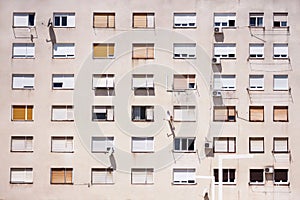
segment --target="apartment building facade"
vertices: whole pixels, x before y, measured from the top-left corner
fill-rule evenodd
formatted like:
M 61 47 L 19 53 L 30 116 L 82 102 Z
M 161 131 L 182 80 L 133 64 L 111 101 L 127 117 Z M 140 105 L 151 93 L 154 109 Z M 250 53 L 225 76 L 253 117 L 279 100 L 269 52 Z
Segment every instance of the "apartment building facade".
M 63 2 L 56 0 L 50 2 L 30 0 L 25 2 L 1 0 L 1 26 L 0 66 L 1 124 L 0 156 L 1 160 L 0 199 L 152 199 L 240 199 L 295 200 L 300 194 L 297 178 L 300 174 L 299 166 L 299 156 L 297 112 L 300 108 L 298 101 L 300 95 L 297 90 L 300 60 L 298 55 L 300 30 L 297 25 L 300 2 L 294 0 L 287 2 L 276 0 L 255 1 L 237 0 L 194 0 L 187 2 L 161 0 L 147 1 L 75 1 L 67 0 Z

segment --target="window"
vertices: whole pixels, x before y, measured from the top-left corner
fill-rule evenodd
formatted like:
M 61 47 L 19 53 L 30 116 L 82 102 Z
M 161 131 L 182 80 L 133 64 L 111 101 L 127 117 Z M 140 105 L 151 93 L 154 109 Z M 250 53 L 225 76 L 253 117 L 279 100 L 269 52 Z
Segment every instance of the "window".
M 91 170 L 92 176 L 92 181 L 91 179 L 92 184 L 113 184 L 113 169 L 111 168 L 92 168 L 92 172 Z
M 94 153 L 104 153 L 109 152 L 112 148 L 113 150 L 114 142 L 114 137 L 92 137 L 91 151 Z
M 196 184 L 196 180 L 195 169 L 173 169 L 173 184 Z
M 252 27 L 264 27 L 264 21 L 263 23 L 264 14 L 262 13 L 250 13 L 249 20 L 249 26 Z
M 71 168 L 51 168 L 51 184 L 72 184 L 73 182 L 73 169 Z
M 112 106 L 93 106 L 92 109 L 93 110 L 92 113 L 92 120 L 95 121 L 114 121 L 114 107 Z
M 236 75 L 225 75 L 215 74 L 214 77 L 214 90 L 236 90 Z
M 264 120 L 264 106 L 250 106 L 249 109 L 249 121 L 252 122 L 263 122 Z
M 154 44 L 133 44 L 132 51 L 133 51 L 132 54 L 132 58 L 135 59 L 154 59 Z
M 12 136 L 11 139 L 11 152 L 33 152 L 33 136 Z
M 94 13 L 93 20 L 93 27 L 96 28 L 115 28 L 115 13 Z
M 264 58 L 264 44 L 249 44 L 249 58 Z
M 273 44 L 273 58 L 282 58 L 287 59 L 288 57 L 288 44 Z
M 222 169 L 222 175 L 223 173 L 222 182 L 224 184 L 234 184 L 236 183 L 236 179 L 235 175 L 236 173 L 236 169 Z M 220 182 L 219 177 L 219 169 L 214 169 L 214 171 L 215 183 L 219 183 Z
M 174 25 L 173 23 L 174 28 L 195 28 L 197 26 L 196 23 L 196 13 L 174 13 Z
M 195 152 L 196 148 L 195 150 L 195 139 L 197 138 L 193 137 L 182 137 L 180 138 L 175 138 L 174 141 L 174 151 L 177 152 Z
M 252 90 L 264 90 L 264 75 L 249 75 L 249 89 Z
M 234 137 L 221 137 L 217 138 L 214 138 L 214 152 L 217 153 L 235 153 L 236 151 L 236 138 Z
M 273 138 L 273 153 L 287 153 L 289 152 L 288 147 L 289 149 L 288 144 L 288 138 L 286 137 L 277 137 Z
M 278 91 L 283 90 L 281 91 L 289 90 L 288 79 L 288 75 L 274 75 L 273 78 L 273 89 L 274 91 Z
M 235 27 L 236 19 L 236 14 L 234 13 L 215 13 L 214 16 L 214 27 Z
M 151 96 L 155 94 L 154 91 L 154 75 L 152 74 L 133 74 L 132 79 L 132 87 L 134 90 L 134 94 L 137 96 Z
M 173 89 L 176 90 L 183 90 L 196 89 L 196 75 L 194 74 L 175 74 L 173 84 L 174 82 Z
M 33 183 L 33 168 L 11 168 L 10 171 L 10 183 L 13 184 L 28 184 Z
M 63 105 L 61 106 L 52 106 L 52 121 L 74 121 L 74 115 L 73 106 L 67 105 Z
M 12 77 L 12 88 L 15 89 L 34 89 L 34 74 L 13 74 Z
M 55 136 L 51 137 L 51 152 L 74 152 L 73 141 L 73 136 Z
M 273 27 L 288 27 L 288 13 L 273 13 Z
M 13 105 L 12 108 L 12 120 L 15 121 L 33 121 L 33 106 L 31 105 Z
M 154 152 L 154 137 L 132 137 L 132 152 Z
M 274 106 L 273 109 L 273 121 L 276 122 L 288 122 L 288 106 Z
M 114 74 L 94 74 L 93 77 L 93 89 L 103 89 L 114 88 L 114 82 L 115 78 Z
M 154 13 L 133 13 L 133 28 L 154 28 L 155 26 Z
M 189 121 L 196 121 L 196 107 L 194 106 L 174 106 L 173 109 L 174 117 L 174 121 L 180 121 L 184 122 L 184 121 L 188 122 Z
M 274 169 L 274 184 L 287 184 L 289 183 L 288 174 L 288 169 Z
M 213 120 L 215 121 L 230 122 L 235 122 L 236 120 L 236 111 L 235 106 L 214 106 L 214 116 Z
M 75 44 L 73 43 L 55 43 L 53 46 L 53 58 L 74 58 L 75 56 Z
M 53 74 L 52 79 L 53 83 L 52 84 L 52 89 L 74 89 L 74 74 Z
M 132 106 L 132 121 L 154 121 L 154 106 Z
M 236 44 L 214 44 L 214 57 L 227 58 L 235 58 L 236 56 Z
M 249 153 L 264 153 L 264 138 L 262 137 L 250 137 L 249 140 Z
M 35 44 L 33 43 L 13 43 L 13 58 L 34 58 L 35 56 Z
M 153 184 L 154 182 L 153 173 L 154 175 L 154 169 L 152 168 L 135 168 L 131 169 L 131 183 L 134 184 Z
M 196 44 L 194 43 L 175 43 L 173 46 L 173 58 L 196 58 Z
M 250 169 L 250 183 L 248 184 L 264 184 L 264 169 Z
M 35 13 L 14 13 L 13 16 L 13 26 L 16 27 L 31 27 L 35 26 Z
M 54 18 L 53 16 L 54 20 L 53 20 L 54 22 L 54 27 L 75 27 L 75 13 L 54 13 Z
M 93 46 L 93 58 L 114 58 L 114 53 L 115 53 L 114 51 L 115 45 L 111 43 L 94 43 Z

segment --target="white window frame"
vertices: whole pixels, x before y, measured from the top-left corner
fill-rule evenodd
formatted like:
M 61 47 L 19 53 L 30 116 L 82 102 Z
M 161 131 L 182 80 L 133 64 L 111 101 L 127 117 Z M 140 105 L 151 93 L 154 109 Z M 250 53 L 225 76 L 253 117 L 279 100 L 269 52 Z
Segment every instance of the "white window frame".
M 264 185 L 265 183 L 265 174 L 264 169 L 249 169 L 249 184 L 252 185 Z M 255 173 L 256 170 L 256 173 L 260 173 L 262 176 L 262 181 L 257 181 L 259 180 L 254 181 L 251 181 L 251 172 Z
M 111 168 L 92 168 L 91 171 L 91 184 L 93 185 L 110 184 L 114 184 L 113 173 L 113 169 Z
M 287 137 L 274 137 L 273 140 L 273 153 L 289 153 L 289 138 Z
M 34 74 L 12 74 L 12 89 L 34 89 L 34 82 L 35 78 Z
M 92 80 L 93 82 L 93 89 L 113 89 L 115 86 L 115 75 L 113 74 L 93 74 Z
M 93 43 L 93 58 L 96 59 L 105 59 L 109 58 L 110 59 L 115 58 L 115 43 Z M 95 49 L 98 46 L 103 47 L 103 49 L 106 48 L 105 53 L 107 54 L 104 56 L 96 56 L 95 53 L 96 52 Z M 111 54 L 111 47 L 113 51 Z
M 49 176 L 51 176 L 50 181 L 51 184 L 65 184 L 69 185 L 74 183 L 74 169 L 70 167 L 71 168 L 67 167 L 69 168 L 63 167 L 54 167 L 56 168 L 51 168 L 51 172 L 50 170 L 51 175 Z M 59 182 L 57 183 L 53 182 L 52 178 L 54 170 L 55 171 L 63 171 L 64 173 L 64 177 L 63 175 L 64 181 L 65 182 Z M 71 182 L 67 182 L 67 172 L 70 171 L 71 171 L 72 175 L 71 180 Z
M 33 182 L 33 168 L 10 168 L 10 183 L 13 184 L 32 184 Z
M 273 13 L 273 27 L 276 28 L 287 28 L 288 26 L 288 13 L 284 12 L 280 13 L 281 12 L 277 12 Z
M 273 182 L 274 180 L 274 185 L 288 185 L 289 183 L 289 169 L 274 169 L 273 180 L 274 178 Z M 275 179 L 276 173 L 279 171 L 285 171 L 287 178 L 287 180 L 285 181 L 279 180 L 281 181 L 276 181 Z
M 173 151 L 176 152 L 196 152 L 196 138 L 194 137 L 175 137 L 173 141 Z
M 154 152 L 154 137 L 132 137 L 131 140 L 131 151 L 134 153 L 145 153 Z
M 289 90 L 289 86 L 288 75 L 286 74 L 279 74 L 277 75 L 273 75 L 273 90 L 276 91 L 285 91 Z
M 195 185 L 196 183 L 196 169 L 194 168 L 177 168 L 173 169 L 173 184 L 176 185 Z
M 183 122 L 195 122 L 196 120 L 196 106 L 192 105 L 185 105 L 187 106 L 182 105 L 180 106 L 173 106 L 173 115 L 174 121 Z
M 274 43 L 273 46 L 273 58 L 276 59 L 288 59 L 289 57 L 288 48 L 288 44 L 286 43 Z
M 174 74 L 173 79 L 173 90 L 193 90 L 197 88 L 196 79 L 196 74 Z M 186 85 L 182 87 L 181 86 L 177 86 L 176 83 L 178 83 L 179 80 L 186 82 Z
M 11 115 L 12 121 L 34 121 L 34 106 L 32 105 L 12 105 L 11 110 L 12 108 Z M 24 119 L 14 119 L 14 107 L 24 107 L 25 111 L 25 114 Z M 32 107 L 32 119 L 28 119 L 28 110 L 29 108 L 27 107 Z
M 11 152 L 33 152 L 33 136 L 11 136 Z
M 264 137 L 249 137 L 249 153 L 264 153 Z
M 213 142 L 214 142 L 213 149 L 215 153 L 235 153 L 236 151 L 236 137 L 214 137 Z M 222 145 L 221 143 L 222 141 Z
M 234 74 L 215 74 L 214 77 L 214 90 L 232 91 L 235 91 L 236 89 L 236 75 Z
M 57 27 L 62 28 L 71 28 L 75 27 L 75 13 L 54 13 L 53 16 L 53 23 L 54 27 L 59 28 Z M 63 19 L 66 19 L 66 25 L 61 24 L 63 23 Z M 59 21 L 59 24 L 56 24 L 56 19 L 60 20 Z
M 131 184 L 141 184 L 143 185 L 154 184 L 154 169 L 152 168 L 132 168 L 131 171 Z
M 252 90 L 264 90 L 264 75 L 260 75 L 250 74 L 249 77 L 249 89 Z
M 134 29 L 154 29 L 155 27 L 155 13 L 140 13 L 136 12 L 138 13 L 133 13 L 133 17 L 132 26 Z M 135 18 L 138 15 L 145 15 L 146 17 L 146 26 L 144 27 L 138 27 L 134 24 Z
M 139 89 L 146 88 L 144 89 L 150 88 L 154 88 L 154 75 L 152 74 L 133 74 L 132 77 L 132 88 L 135 89 Z
M 62 153 L 73 153 L 74 151 L 74 140 L 73 136 L 52 136 L 51 139 L 51 152 Z
M 249 26 L 252 27 L 264 27 L 264 13 L 249 13 Z M 255 19 L 254 20 L 256 21 L 252 24 L 251 25 L 251 20 Z
M 146 105 L 148 106 L 132 106 L 132 121 L 137 121 L 135 122 L 142 121 L 150 121 L 150 122 L 154 121 L 154 106 L 150 106 Z M 145 117 L 143 118 L 142 118 L 143 113 L 145 113 Z
M 13 43 L 13 58 L 25 58 L 29 59 L 31 58 L 35 58 L 35 44 L 33 43 Z
M 287 122 L 289 121 L 289 117 L 288 106 L 279 106 L 275 105 L 277 106 L 273 106 L 273 122 Z
M 253 44 L 249 44 L 249 59 L 263 59 L 264 57 L 264 44 L 252 43 Z
M 74 121 L 74 107 L 71 105 L 53 105 L 52 108 L 52 115 L 51 120 L 54 121 Z M 53 116 L 55 115 L 55 110 L 60 110 L 60 113 L 57 113 L 56 111 L 56 115 L 60 115 L 59 117 L 55 116 L 57 117 Z
M 176 28 L 196 28 L 197 26 L 197 18 L 196 13 L 174 13 L 173 18 L 173 27 Z
M 35 27 L 35 21 L 36 21 L 35 17 L 35 13 L 13 13 L 13 27 L 16 28 L 34 27 Z M 29 24 L 31 23 L 30 20 L 30 16 L 31 18 L 33 14 L 33 24 Z
M 94 153 L 105 153 L 109 152 L 109 151 L 114 149 L 114 137 L 112 136 L 92 136 L 91 139 L 91 152 Z
M 236 184 L 236 169 L 230 168 L 224 168 L 222 169 L 223 171 L 222 184 L 227 185 Z M 214 169 L 215 183 L 215 184 L 219 184 L 220 183 L 219 176 L 219 169 Z M 233 172 L 234 179 L 235 180 L 231 181 L 231 176 Z M 227 176 L 227 181 L 224 181 L 224 175 L 226 179 Z
M 114 121 L 114 106 L 106 106 L 98 105 L 94 105 L 92 108 L 92 121 Z M 102 114 L 100 115 L 104 117 L 105 118 L 100 118 L 100 117 L 98 118 L 97 114 Z
M 52 89 L 55 90 L 73 90 L 74 88 L 75 81 L 74 74 L 53 74 L 52 77 Z
M 236 122 L 236 106 L 214 106 L 213 111 L 213 121 L 216 122 Z
M 224 44 L 214 44 L 214 57 L 219 57 L 223 59 L 235 59 L 236 57 L 236 44 L 234 43 L 224 43 L 226 44 L 222 43 Z
M 196 43 L 174 43 L 173 46 L 173 58 L 176 59 L 195 59 L 196 57 Z
M 53 45 L 53 58 L 75 58 L 75 43 L 56 43 L 54 44 Z
M 225 27 L 232 28 L 236 26 L 236 13 L 214 13 L 214 27 L 220 27 L 224 28 Z M 231 24 L 233 23 L 234 25 Z

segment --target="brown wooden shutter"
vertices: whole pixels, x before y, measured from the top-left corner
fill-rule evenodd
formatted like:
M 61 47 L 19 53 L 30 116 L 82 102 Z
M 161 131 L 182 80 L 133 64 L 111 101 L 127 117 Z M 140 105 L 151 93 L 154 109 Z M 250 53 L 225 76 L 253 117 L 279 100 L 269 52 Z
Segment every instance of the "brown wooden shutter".
M 264 108 L 260 106 L 252 106 L 254 107 L 250 107 L 250 121 L 264 121 Z
M 108 17 L 108 28 L 114 28 L 115 26 L 115 15 L 113 14 L 109 14 Z
M 184 75 L 174 75 L 174 89 L 177 90 L 183 89 L 187 89 L 187 77 Z
M 147 51 L 145 47 L 140 45 L 137 45 L 133 47 L 133 58 L 147 58 Z
M 107 17 L 108 18 L 107 14 L 97 13 L 95 13 L 94 16 L 94 27 L 97 28 L 104 28 L 108 27 L 108 21 Z
M 27 107 L 23 106 L 13 106 L 13 120 L 25 120 L 25 108 Z
M 288 121 L 288 107 L 284 106 L 274 106 L 274 121 Z
M 25 120 L 33 120 L 33 106 L 27 106 L 27 119 Z
M 65 183 L 72 183 L 73 182 L 72 177 L 73 179 L 72 170 L 73 169 L 66 169 L 65 174 Z
M 134 14 L 133 17 L 134 18 L 133 25 L 134 28 L 146 28 L 147 26 L 147 14 Z
M 108 49 L 108 55 L 111 57 L 115 56 L 114 55 L 114 45 L 113 44 L 109 44 Z
M 225 107 L 215 107 L 214 110 L 214 121 L 226 121 L 228 119 L 227 114 L 227 108 Z
M 64 180 L 65 174 L 65 170 L 63 169 L 52 169 L 51 174 L 51 183 L 56 184 L 63 183 L 66 181 Z
M 147 49 L 147 58 L 154 58 L 154 46 L 148 46 Z
M 93 54 L 94 58 L 106 58 L 108 57 L 107 52 L 107 44 L 94 44 L 93 47 Z

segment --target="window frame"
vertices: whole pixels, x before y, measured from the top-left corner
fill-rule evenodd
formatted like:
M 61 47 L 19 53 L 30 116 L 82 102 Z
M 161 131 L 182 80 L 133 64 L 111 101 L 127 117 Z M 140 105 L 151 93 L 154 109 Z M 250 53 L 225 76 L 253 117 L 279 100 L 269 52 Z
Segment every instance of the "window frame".
M 142 137 L 138 136 L 140 137 L 131 137 L 131 152 L 134 153 L 153 153 L 154 151 L 154 145 L 155 147 L 154 141 L 154 137 Z M 135 141 L 136 142 L 138 141 L 143 143 L 143 149 L 137 149 L 135 145 Z
M 264 185 L 265 183 L 265 178 L 266 180 L 265 173 L 264 169 L 254 168 L 250 169 L 249 170 L 249 185 Z M 254 175 L 258 176 L 258 174 L 262 177 L 259 177 L 263 180 L 257 180 L 259 179 L 253 180 L 255 178 L 253 177 Z M 252 173 L 256 173 L 257 174 L 252 174 Z
M 213 57 L 217 58 L 226 59 L 236 59 L 237 55 L 236 43 L 214 43 L 213 53 Z M 217 52 L 217 50 L 221 49 L 222 47 L 222 52 L 226 52 L 226 54 L 216 54 Z
M 36 26 L 36 13 L 34 12 L 14 12 L 13 15 L 13 28 L 32 28 Z M 16 23 L 16 18 L 15 20 L 16 15 L 23 15 L 23 16 L 27 15 L 28 17 L 29 18 L 25 21 L 27 21 L 27 25 L 18 25 L 14 24 Z M 31 25 L 30 15 L 33 15 L 33 25 Z
M 35 84 L 35 74 L 12 74 L 12 89 L 15 90 L 34 90 Z M 15 85 L 17 81 L 16 78 L 19 78 L 19 81 L 22 82 L 23 83 L 17 83 L 23 86 L 19 87 L 18 87 Z M 34 84 L 28 84 L 28 81 L 29 81 Z M 22 79 L 33 79 L 31 80 L 24 80 Z M 21 79 L 23 80 L 21 81 L 20 78 Z
M 273 15 L 273 28 L 287 28 L 289 27 L 288 22 L 288 12 L 274 12 Z M 286 19 L 286 21 L 281 21 L 283 20 L 278 21 L 275 19 L 276 17 L 277 16 L 285 17 Z M 286 24 L 284 25 L 283 23 L 285 22 Z
M 94 153 L 107 153 L 112 149 L 114 149 L 114 144 L 115 140 L 114 136 L 92 136 L 91 139 L 91 152 Z M 104 144 L 99 144 L 97 145 L 101 145 L 95 149 L 95 145 L 94 143 L 95 141 L 99 141 L 103 143 Z M 102 146 L 103 145 L 105 146 Z
M 236 28 L 236 13 L 214 13 L 214 27 L 227 28 Z M 226 18 L 226 20 L 221 22 L 221 19 L 220 22 L 217 22 L 218 17 L 222 18 Z M 230 25 L 233 23 L 234 23 L 234 25 Z M 235 22 L 232 22 L 233 21 Z M 221 25 L 218 25 L 219 24 Z
M 132 59 L 155 59 L 155 44 L 153 43 L 133 43 L 132 46 Z M 143 55 L 136 55 L 138 51 L 145 51 Z
M 93 59 L 114 59 L 115 57 L 115 43 L 93 43 Z M 105 48 L 106 46 L 106 51 L 101 53 L 106 53 L 106 55 L 104 56 L 96 56 L 95 53 L 95 48 L 97 47 L 102 48 L 100 47 Z M 114 54 L 111 54 L 112 53 Z
M 174 105 L 173 108 L 173 116 L 174 122 L 196 122 L 197 120 L 196 106 L 194 105 Z M 178 112 L 180 111 L 183 112 L 184 110 L 188 110 L 185 112 L 190 112 L 188 111 L 193 110 L 193 115 L 194 115 L 192 119 L 191 116 L 189 118 L 183 119 L 182 112 L 181 114 L 182 115 L 178 118 L 176 114 Z M 175 110 L 179 110 L 176 112 L 175 111 Z
M 131 168 L 131 184 L 134 185 L 150 185 L 154 184 L 154 168 Z M 136 176 L 141 176 L 141 174 L 143 174 L 145 182 L 135 182 L 136 178 L 133 177 Z M 148 180 L 149 178 L 149 182 Z M 139 174 L 136 174 L 137 173 Z
M 265 27 L 264 22 L 264 13 L 262 12 L 250 12 L 249 15 L 249 27 L 254 28 L 263 28 Z M 251 22 L 251 19 L 252 21 L 254 17 L 255 21 L 253 25 Z M 261 24 L 260 22 L 261 20 Z
M 112 168 L 91 168 L 91 184 L 94 185 L 109 185 L 114 184 L 113 173 L 114 173 L 114 169 Z M 94 173 L 96 172 L 101 173 L 102 171 L 104 176 L 105 174 L 105 180 L 102 182 L 96 182 L 95 180 Z
M 19 136 L 11 136 L 11 139 L 10 152 L 25 152 L 23 153 L 29 152 L 33 152 L 34 150 L 34 137 L 32 136 L 23 136 L 17 135 Z M 16 140 L 22 140 L 23 143 L 24 141 L 24 147 L 21 149 L 16 149 L 12 148 L 14 147 L 14 141 Z M 30 145 L 28 145 L 28 141 L 30 141 Z M 27 147 L 31 147 L 30 149 Z
M 236 80 L 236 74 L 214 74 L 213 79 L 214 77 L 214 90 L 231 91 L 236 91 L 236 85 L 237 87 Z
M 34 105 L 12 105 L 11 108 L 11 121 L 18 122 L 16 121 L 26 122 L 26 121 L 30 122 L 34 121 Z M 24 119 L 15 119 L 14 114 L 15 116 L 15 110 L 13 109 L 17 107 L 20 108 L 24 108 Z M 28 112 L 28 109 L 31 109 L 31 112 Z M 30 116 L 31 114 L 31 118 Z
M 289 169 L 285 169 L 279 168 L 281 169 L 274 169 L 273 180 L 274 185 L 289 185 L 290 180 L 289 179 Z M 276 178 L 276 174 L 279 173 L 285 173 L 285 175 L 287 178 L 287 180 L 285 181 L 281 181 L 283 180 L 277 181 Z
M 288 43 L 273 43 L 273 59 L 289 59 L 289 50 Z M 278 54 L 275 52 L 279 50 L 277 49 L 281 49 L 281 51 L 285 51 L 283 53 L 279 54 Z M 282 50 L 283 49 L 285 50 Z
M 249 59 L 264 59 L 264 44 L 262 43 L 250 43 L 249 46 Z M 253 54 L 253 50 L 255 49 L 257 51 L 259 51 L 259 53 Z
M 113 12 L 94 12 L 93 15 L 93 28 L 115 28 L 116 20 L 115 22 L 116 16 L 117 15 Z M 106 21 L 106 26 L 96 25 L 95 24 L 97 15 L 104 17 L 106 17 L 106 20 L 103 21 Z M 109 18 L 113 18 L 112 20 Z
M 273 91 L 288 91 L 289 89 L 289 79 L 287 74 L 274 74 L 273 77 Z M 282 84 L 279 88 L 278 85 L 278 81 L 282 82 L 280 83 L 281 85 L 284 80 L 284 85 L 285 85 L 283 88 Z
M 10 184 L 33 184 L 33 168 L 27 167 L 14 167 L 10 168 Z M 13 178 L 13 171 L 21 171 L 25 174 L 22 174 L 23 178 L 23 180 L 20 180 L 16 181 L 12 180 Z M 29 175 L 29 179 L 28 177 Z
M 249 122 L 264 122 L 264 117 L 265 113 L 264 115 L 265 111 L 264 106 L 256 106 L 252 105 L 254 106 L 249 106 Z M 253 113 L 252 114 L 253 110 L 259 110 L 260 113 L 262 109 L 262 119 L 252 119 L 252 117 L 251 117 Z
M 195 153 L 196 151 L 196 137 L 175 137 L 173 141 L 173 150 L 174 152 L 183 153 Z M 179 140 L 179 149 L 177 149 L 176 144 L 176 140 Z M 186 140 L 186 149 L 182 147 L 184 146 L 183 140 Z M 192 144 L 192 150 L 189 149 Z M 189 141 L 193 141 L 192 142 L 190 145 Z
M 55 43 L 54 45 L 53 43 L 52 50 L 52 58 L 55 59 L 73 59 L 75 58 L 75 54 L 76 50 L 75 47 L 75 43 Z M 64 47 L 69 49 L 67 50 L 72 50 L 71 54 L 59 54 L 55 53 L 55 49 L 59 48 L 63 48 Z M 66 51 L 65 49 L 64 51 Z
M 249 74 L 249 90 L 254 91 L 264 91 L 264 75 L 262 74 Z M 261 82 L 262 84 L 263 85 L 255 84 L 257 85 L 253 84 L 253 82 L 257 82 L 255 83 Z M 250 84 L 252 83 L 253 85 Z
M 195 185 L 197 184 L 196 179 L 196 168 L 173 168 L 173 173 L 172 184 L 175 185 Z M 175 174 L 177 170 L 177 173 L 185 173 L 186 177 L 185 178 L 187 179 L 181 180 L 175 180 Z M 190 176 L 194 179 L 188 180 L 189 176 Z
M 155 13 L 153 12 L 133 12 L 132 15 L 132 28 L 135 29 L 155 29 Z M 136 17 L 138 16 L 146 17 L 145 18 L 145 26 L 138 25 L 134 24 L 136 23 Z M 151 19 L 152 21 L 152 25 L 148 23 L 151 23 Z
M 54 122 L 70 122 L 74 121 L 74 106 L 72 105 L 52 105 L 51 108 L 51 121 Z M 66 114 L 65 119 L 53 119 L 53 110 L 55 109 L 65 109 Z M 70 117 L 67 115 L 72 114 L 72 116 Z
M 288 106 L 273 106 L 273 122 L 289 122 L 289 117 Z M 276 117 L 276 110 L 278 113 L 278 110 L 284 110 L 286 113 L 286 119 L 275 119 Z
M 56 28 L 75 28 L 76 24 L 75 17 L 75 12 L 54 12 L 53 15 L 53 27 Z M 59 23 L 61 24 L 57 25 L 56 24 L 56 18 L 59 18 Z M 66 24 L 64 27 L 63 22 L 63 18 L 66 18 Z
M 197 48 L 196 43 L 173 43 L 173 59 L 196 59 L 197 57 Z M 181 52 L 184 48 L 186 52 Z
M 52 90 L 74 90 L 75 83 L 75 79 L 74 74 L 52 74 Z M 55 79 L 61 79 L 61 82 L 55 82 Z M 55 84 L 61 84 L 61 87 L 56 87 Z M 71 85 L 69 86 L 63 86 L 67 84 L 68 82 L 68 85 Z M 67 79 L 68 81 L 67 81 L 63 79 Z M 69 80 L 70 79 L 72 79 L 73 77 L 73 80 Z M 72 83 L 70 82 L 72 81 Z
M 72 136 L 51 136 L 51 153 L 74 153 L 74 137 Z M 64 140 L 64 142 L 65 148 L 60 150 L 61 149 L 54 149 L 54 144 L 55 140 Z M 70 141 L 72 142 L 72 147 L 71 149 L 67 149 L 70 147 L 67 146 Z
M 35 59 L 35 43 L 13 43 L 12 46 L 12 58 L 15 59 Z M 27 52 L 24 54 L 16 54 L 17 49 L 16 48 L 18 47 L 23 49 L 21 50 Z
M 155 112 L 154 112 L 155 107 L 151 105 L 132 105 L 131 110 L 131 118 L 133 122 L 154 122 L 155 116 Z M 138 111 L 139 109 L 139 113 L 136 113 Z M 145 116 L 143 117 L 143 112 Z M 148 111 L 148 115 L 147 113 Z M 136 112 L 135 111 L 136 109 Z
M 265 150 L 264 137 L 249 137 L 249 153 L 252 153 L 263 154 Z M 262 142 L 262 151 L 253 149 L 252 141 Z
M 93 105 L 92 108 L 92 121 L 95 122 L 105 122 L 103 121 L 109 122 L 113 122 L 115 117 L 115 113 L 114 106 L 98 105 Z M 101 110 L 105 110 L 105 112 L 95 112 L 95 109 Z M 103 116 L 103 113 L 105 118 L 99 118 Z M 98 116 L 97 114 L 102 114 Z
M 74 183 L 74 169 L 71 167 L 51 167 L 50 172 L 50 184 L 53 185 L 73 185 Z M 54 177 L 53 172 L 55 171 L 62 171 L 64 172 L 63 179 L 64 179 L 63 182 L 53 182 L 53 175 Z M 67 174 L 70 173 L 71 173 L 71 177 L 68 178 L 71 178 L 71 182 L 70 182 L 67 180 L 69 175 Z
M 232 168 L 223 168 L 222 171 L 223 172 L 222 183 L 224 185 L 235 185 L 237 184 L 236 169 Z M 214 169 L 213 171 L 215 179 L 215 183 L 217 186 L 220 182 L 219 181 L 219 169 Z M 233 174 L 234 179 L 235 180 L 231 181 L 232 177 Z M 226 180 L 227 177 L 227 181 L 223 181 L 225 180 L 224 179 Z
M 187 28 L 185 29 L 192 28 L 197 28 L 197 17 L 196 12 L 192 12 L 190 13 L 173 13 L 173 28 L 184 28 L 182 29 Z M 176 19 L 181 18 L 181 20 L 184 21 L 182 18 L 183 18 L 186 17 L 187 19 L 185 19 L 186 23 L 176 23 Z M 189 18 L 194 18 L 194 21 L 190 19 L 190 23 L 188 19 Z M 177 24 L 179 25 L 176 25 Z
M 236 122 L 236 106 L 214 106 L 213 109 L 213 121 L 216 122 Z M 226 110 L 227 114 L 226 116 L 228 118 L 224 120 L 217 120 L 216 117 L 216 109 L 225 110 Z M 234 111 L 234 115 L 232 115 L 229 113 L 233 110 Z
M 195 90 L 197 89 L 196 74 L 174 74 L 173 77 L 173 89 L 174 91 L 189 90 Z M 176 83 L 180 80 L 183 79 L 186 83 L 186 87 L 182 88 L 181 88 L 177 86 L 175 86 L 175 82 Z
M 214 137 L 213 140 L 213 152 L 216 153 L 236 153 L 236 137 Z M 219 140 L 224 140 L 222 141 L 226 140 L 226 149 L 228 150 L 224 151 L 219 151 L 221 150 L 216 151 L 216 141 L 218 141 Z M 234 149 L 232 152 L 230 149 L 230 142 L 234 142 Z
M 274 137 L 273 140 L 273 148 L 272 153 L 277 154 L 281 154 L 279 153 L 285 154 L 290 152 L 289 149 L 289 138 L 287 137 Z M 284 147 L 287 150 L 276 150 L 276 141 L 286 142 L 284 143 L 286 143 Z

